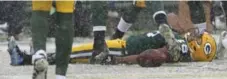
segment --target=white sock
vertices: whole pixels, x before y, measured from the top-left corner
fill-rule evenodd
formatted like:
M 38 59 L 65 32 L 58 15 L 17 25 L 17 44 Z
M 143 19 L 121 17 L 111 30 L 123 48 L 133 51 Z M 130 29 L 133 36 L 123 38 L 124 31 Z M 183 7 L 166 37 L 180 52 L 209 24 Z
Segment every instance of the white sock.
M 66 79 L 66 77 L 61 75 L 56 75 L 56 79 Z
M 93 26 L 93 31 L 106 31 L 106 26 Z
M 122 32 L 127 32 L 127 30 L 133 25 L 130 23 L 125 22 L 123 18 L 121 18 L 119 23 L 117 27 L 119 31 L 120 30 Z

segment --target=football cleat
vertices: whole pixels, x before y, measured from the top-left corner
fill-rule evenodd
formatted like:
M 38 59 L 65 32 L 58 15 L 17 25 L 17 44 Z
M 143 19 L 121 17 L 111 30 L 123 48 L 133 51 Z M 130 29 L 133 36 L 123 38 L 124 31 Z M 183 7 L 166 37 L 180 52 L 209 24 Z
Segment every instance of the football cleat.
M 167 24 L 167 15 L 165 11 L 158 11 L 153 14 L 153 18 L 156 24 L 157 23 L 159 25 L 165 23 Z
M 91 58 L 90 61 L 91 64 L 103 64 L 109 53 L 109 49 L 106 44 L 105 42 L 104 46 L 104 50 L 100 51 L 102 52 L 95 51 L 92 53 L 94 53 Z
M 23 60 L 23 57 L 18 53 L 20 52 L 19 48 L 18 48 L 14 37 L 12 35 L 9 39 L 8 44 L 8 51 L 10 55 L 11 63 L 9 64 L 14 65 L 18 65 L 22 64 Z
M 34 66 L 34 69 L 32 78 L 35 79 L 47 79 L 47 74 L 48 64 L 46 52 L 44 50 L 40 50 L 36 52 L 32 57 L 32 62 Z

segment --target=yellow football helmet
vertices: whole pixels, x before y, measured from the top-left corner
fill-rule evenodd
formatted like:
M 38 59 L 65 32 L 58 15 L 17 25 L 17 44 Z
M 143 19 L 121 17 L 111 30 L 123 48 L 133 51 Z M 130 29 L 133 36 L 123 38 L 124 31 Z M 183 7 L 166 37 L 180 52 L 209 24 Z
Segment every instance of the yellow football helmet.
M 188 42 L 188 46 L 189 46 L 191 58 L 195 61 L 212 61 L 216 54 L 216 50 L 217 48 L 215 40 L 209 33 L 205 32 L 204 32 L 198 40 L 193 40 Z

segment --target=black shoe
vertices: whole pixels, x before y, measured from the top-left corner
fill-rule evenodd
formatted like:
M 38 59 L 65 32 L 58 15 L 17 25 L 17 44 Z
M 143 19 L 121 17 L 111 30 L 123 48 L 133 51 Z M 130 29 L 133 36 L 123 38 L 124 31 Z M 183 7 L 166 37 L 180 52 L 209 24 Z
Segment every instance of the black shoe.
M 113 65 L 117 64 L 116 59 L 116 57 L 112 55 L 108 55 L 102 63 L 102 64 L 107 65 Z
M 93 54 L 92 52 L 92 57 L 90 59 L 90 63 L 93 64 L 103 64 L 104 63 L 103 60 L 104 62 L 107 57 L 109 53 L 109 49 L 105 43 L 104 47 L 104 50 L 101 51 L 100 49 L 100 51 L 96 50 L 97 51 L 94 50 Z
M 164 23 L 167 24 L 167 19 L 166 12 L 164 11 L 158 11 L 153 14 L 153 18 L 156 24 L 157 23 L 159 25 Z
M 116 29 L 116 31 L 111 38 L 111 40 L 118 39 L 118 38 L 122 38 L 123 37 L 125 33 L 120 31 L 121 30 Z

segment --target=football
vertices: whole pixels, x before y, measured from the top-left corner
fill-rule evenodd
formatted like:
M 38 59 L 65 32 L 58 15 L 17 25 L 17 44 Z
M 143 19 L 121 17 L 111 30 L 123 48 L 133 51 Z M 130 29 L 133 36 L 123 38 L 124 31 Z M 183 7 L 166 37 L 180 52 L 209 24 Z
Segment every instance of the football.
M 147 50 L 143 51 L 145 52 L 140 53 L 137 59 L 138 64 L 143 67 L 158 67 L 162 65 L 167 59 L 167 54 L 164 52 L 159 51 L 161 50 L 155 49 L 149 49 Z

